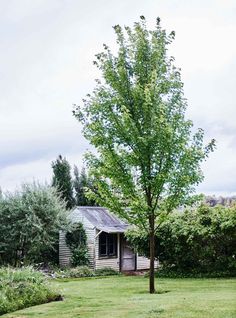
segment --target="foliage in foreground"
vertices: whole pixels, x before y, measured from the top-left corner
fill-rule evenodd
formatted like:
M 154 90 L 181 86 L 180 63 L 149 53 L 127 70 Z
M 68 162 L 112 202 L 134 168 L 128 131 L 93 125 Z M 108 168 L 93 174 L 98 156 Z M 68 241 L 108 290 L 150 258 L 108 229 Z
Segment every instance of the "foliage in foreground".
M 133 28 L 116 25 L 114 28 L 119 52 L 113 54 L 108 46 L 104 44 L 104 51 L 96 55 L 95 64 L 101 72 L 102 80 L 98 80 L 95 88 L 92 93 L 87 95 L 83 105 L 76 107 L 74 114 L 83 125 L 84 135 L 97 150 L 96 154 L 88 154 L 87 162 L 93 175 L 96 179 L 97 191 L 95 195 L 97 201 L 100 205 L 104 205 L 117 213 L 131 224 L 135 225 L 147 233 L 150 243 L 150 292 L 154 292 L 154 237 L 156 228 L 163 220 L 167 213 L 188 200 L 195 188 L 203 179 L 201 164 L 214 148 L 214 139 L 208 145 L 204 145 L 204 133 L 202 129 L 198 129 L 196 133 L 192 133 L 193 123 L 185 117 L 187 105 L 184 95 L 180 72 L 174 65 L 174 58 L 167 55 L 168 46 L 174 40 L 175 32 L 168 33 L 161 27 L 159 17 L 154 30 L 147 30 L 145 18 L 141 16 L 139 22 L 135 23 Z
M 29 267 L 19 269 L 15 269 L 8 267 L 2 267 L 0 270 L 0 315 L 5 313 L 14 311 L 31 306 L 40 304 L 52 301 L 61 299 L 61 297 L 49 284 L 46 280 L 43 274 Z
M 41 262 L 54 261 L 58 259 L 57 250 L 59 233 L 59 229 L 63 228 L 66 223 L 66 215 L 65 204 L 58 196 L 55 189 L 51 187 L 34 183 L 32 184 L 25 184 L 18 190 L 13 193 L 7 193 L 0 198 L 0 264 L 9 264 L 15 266 L 25 264 Z
M 183 212 L 176 212 L 170 215 L 166 221 L 160 226 L 156 235 L 156 244 L 155 255 L 160 261 L 162 268 L 160 275 L 171 277 L 191 277 L 204 275 L 205 277 L 232 276 L 236 276 L 236 205 L 232 207 L 227 207 L 221 206 L 211 207 L 203 205 L 194 210 L 187 210 Z M 127 233 L 127 237 L 131 244 L 142 254 L 149 256 L 148 241 L 147 234 L 134 230 Z

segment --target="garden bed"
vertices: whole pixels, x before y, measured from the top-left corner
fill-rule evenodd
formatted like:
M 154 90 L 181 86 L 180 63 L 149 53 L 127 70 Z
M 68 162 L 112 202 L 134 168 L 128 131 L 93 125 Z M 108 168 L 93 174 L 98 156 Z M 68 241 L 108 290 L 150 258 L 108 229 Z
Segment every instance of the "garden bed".
M 2 267 L 0 270 L 0 315 L 35 305 L 46 303 L 48 302 L 62 300 L 62 296 L 52 287 L 43 274 L 37 271 L 30 267 L 16 269 L 9 267 Z

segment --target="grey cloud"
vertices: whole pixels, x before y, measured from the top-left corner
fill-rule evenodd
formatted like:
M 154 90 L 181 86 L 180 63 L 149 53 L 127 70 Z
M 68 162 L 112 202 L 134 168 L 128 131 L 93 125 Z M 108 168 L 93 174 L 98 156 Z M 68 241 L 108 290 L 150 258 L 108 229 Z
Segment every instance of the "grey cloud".
M 236 110 L 236 95 L 235 84 L 233 80 L 236 76 L 236 65 L 235 61 L 231 61 L 225 68 L 212 72 L 199 72 L 191 76 L 185 84 L 185 91 L 189 101 L 189 106 L 188 115 L 194 117 L 195 125 L 203 125 L 205 129 L 221 135 L 229 135 L 235 134 L 236 128 L 235 122 Z
M 64 155 L 77 151 L 79 153 L 84 152 L 91 147 L 81 134 L 79 124 L 78 127 L 72 127 L 67 129 L 64 127 L 59 127 L 55 125 L 51 127 L 45 126 L 45 132 L 41 129 L 37 131 L 32 129 L 30 126 L 28 131 L 26 126 L 21 129 L 25 129 L 23 139 L 21 135 L 17 139 L 17 135 L 13 135 L 13 139 L 8 138 L 7 140 L 0 138 L 0 169 L 12 165 L 19 163 L 24 163 L 49 157 L 53 155 L 56 156 L 60 153 Z
M 117 2 L 104 0 L 98 2 L 90 0 L 83 2 L 74 0 L 68 1 L 24 0 L 5 1 L 1 7 L 0 38 L 0 56 L 1 68 L 0 85 L 1 89 L 0 100 L 0 167 L 1 179 L 0 183 L 11 186 L 25 178 L 41 176 L 47 178 L 50 174 L 50 161 L 60 153 L 74 158 L 83 154 L 88 145 L 81 135 L 81 128 L 71 115 L 71 104 L 80 102 L 84 95 L 92 90 L 95 78 L 99 76 L 92 64 L 94 54 L 100 51 L 103 41 L 115 49 L 114 33 L 111 27 L 117 23 L 131 25 L 137 20 L 140 14 L 144 14 L 153 26 L 157 15 L 161 16 L 164 28 L 177 30 L 177 36 L 173 49 L 173 53 L 183 70 L 186 96 L 189 100 L 188 116 L 194 121 L 195 127 L 205 128 L 206 139 L 214 138 L 218 139 L 218 149 L 204 168 L 206 178 L 202 186 L 205 191 L 223 189 L 232 191 L 234 187 L 232 169 L 235 165 L 236 150 L 233 137 L 235 130 L 235 92 L 233 79 L 236 75 L 236 62 L 228 60 L 236 52 L 234 42 L 228 41 L 236 31 L 234 2 L 225 0 L 195 1 L 159 1 L 148 0 L 144 3 L 140 0 L 121 1 Z

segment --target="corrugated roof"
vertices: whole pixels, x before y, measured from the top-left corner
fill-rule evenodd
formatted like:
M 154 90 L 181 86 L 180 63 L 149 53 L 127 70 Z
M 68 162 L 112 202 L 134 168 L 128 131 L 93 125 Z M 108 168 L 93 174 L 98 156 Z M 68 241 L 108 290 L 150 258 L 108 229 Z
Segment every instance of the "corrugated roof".
M 90 207 L 84 206 L 82 207 L 78 207 L 72 212 L 74 217 L 76 217 L 76 213 L 80 213 L 90 221 L 90 223 L 98 229 L 108 233 L 124 233 L 128 226 L 129 225 L 118 218 L 118 217 L 109 212 L 106 208 L 100 207 Z

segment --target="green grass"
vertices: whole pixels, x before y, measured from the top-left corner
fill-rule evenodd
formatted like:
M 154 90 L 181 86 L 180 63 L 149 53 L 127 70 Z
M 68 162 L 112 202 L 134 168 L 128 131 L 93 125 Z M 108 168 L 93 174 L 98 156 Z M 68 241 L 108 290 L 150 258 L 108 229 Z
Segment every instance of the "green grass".
M 236 318 L 236 279 L 157 279 L 156 282 L 158 293 L 151 295 L 147 293 L 148 283 L 148 278 L 134 276 L 130 277 L 118 276 L 95 278 L 85 278 L 72 280 L 56 281 L 54 283 L 62 292 L 65 297 L 65 301 L 50 303 L 29 308 L 13 313 L 1 316 L 16 318 L 37 317 L 50 318 L 54 317 L 65 318 L 111 318 L 115 317 L 124 318 L 136 318 L 140 317 L 145 318 L 214 318 Z

